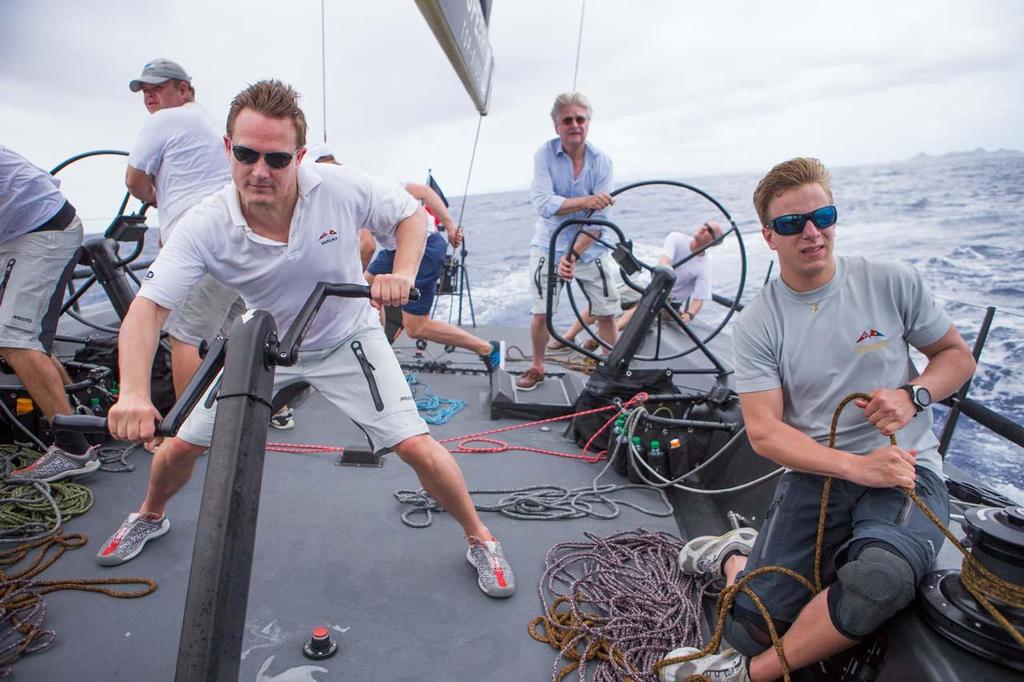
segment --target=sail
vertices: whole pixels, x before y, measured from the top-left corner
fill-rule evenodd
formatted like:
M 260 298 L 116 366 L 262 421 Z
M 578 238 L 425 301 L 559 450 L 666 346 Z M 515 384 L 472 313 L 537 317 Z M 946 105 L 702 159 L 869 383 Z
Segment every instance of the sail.
M 480 114 L 485 116 L 488 111 L 492 77 L 494 65 L 488 32 L 491 0 L 416 0 L 417 5 L 463 83 Z

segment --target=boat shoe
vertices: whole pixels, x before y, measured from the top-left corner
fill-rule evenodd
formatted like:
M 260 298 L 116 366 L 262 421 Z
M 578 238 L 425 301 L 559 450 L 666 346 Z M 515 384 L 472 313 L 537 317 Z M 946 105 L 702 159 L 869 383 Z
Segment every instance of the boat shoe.
M 714 682 L 750 682 L 746 664 L 746 659 L 734 649 L 729 648 L 691 661 L 673 664 L 660 669 L 659 678 L 661 682 L 683 682 L 693 676 L 698 676 L 697 679 L 708 679 Z M 698 653 L 700 649 L 689 647 L 682 647 L 674 650 L 667 654 L 666 658 L 685 656 Z
M 13 481 L 29 481 L 52 482 L 67 478 L 77 477 L 94 471 L 100 467 L 100 462 L 97 454 L 99 445 L 92 446 L 82 455 L 74 455 L 52 444 L 47 450 L 45 454 L 28 466 L 11 472 L 9 479 Z
M 545 380 L 545 373 L 530 367 L 517 378 L 514 385 L 520 390 L 525 391 L 532 390 Z
M 131 513 L 118 529 L 103 546 L 97 556 L 97 562 L 104 566 L 114 566 L 122 564 L 132 559 L 140 553 L 147 542 L 169 532 L 170 524 L 166 516 L 155 517 L 151 514 L 145 514 Z
M 701 536 L 688 541 L 679 553 L 679 565 L 682 572 L 688 575 L 702 575 L 709 574 L 714 577 L 724 577 L 722 566 L 723 559 L 730 553 L 737 553 L 749 557 L 758 533 L 755 529 L 746 527 L 732 530 L 720 536 Z
M 504 556 L 500 543 L 496 540 L 482 541 L 474 537 L 470 537 L 466 557 L 469 562 L 476 568 L 478 575 L 478 584 L 481 590 L 490 597 L 503 598 L 511 596 L 515 590 L 515 582 L 513 572 Z

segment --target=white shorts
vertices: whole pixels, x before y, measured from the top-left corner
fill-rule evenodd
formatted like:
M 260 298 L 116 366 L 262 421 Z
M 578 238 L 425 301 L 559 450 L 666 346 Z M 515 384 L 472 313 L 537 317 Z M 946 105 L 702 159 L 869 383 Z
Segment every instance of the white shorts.
M 76 265 L 74 258 L 82 243 L 83 229 L 80 219 L 76 216 L 66 229 L 27 233 L 0 245 L 0 341 L 0 347 L 26 349 L 50 353 L 63 301 L 63 294 Z
M 407 438 L 429 432 L 428 426 L 420 416 L 404 374 L 380 326 L 359 329 L 333 349 L 300 352 L 295 366 L 275 368 L 274 394 L 286 386 L 299 382 L 308 383 L 358 425 L 369 437 L 376 451 L 391 448 Z M 188 443 L 208 447 L 212 438 L 216 407 L 205 408 L 205 395 L 179 430 L 177 436 Z
M 235 318 L 245 311 L 245 304 L 237 293 L 225 286 L 207 273 L 189 292 L 184 301 L 168 315 L 163 328 L 169 336 L 189 345 L 198 347 L 202 341 L 214 338 L 218 333 L 227 334 Z
M 574 269 L 574 278 L 581 287 L 587 299 L 592 315 L 599 316 L 620 314 L 622 310 L 617 289 L 613 280 L 611 268 L 617 267 L 609 256 L 606 254 L 590 262 L 576 262 Z M 531 274 L 530 289 L 533 303 L 531 312 L 536 315 L 545 314 L 548 283 L 548 251 L 531 247 L 529 270 Z M 558 291 L 555 296 L 555 308 L 557 309 L 558 297 L 565 283 L 559 280 Z M 557 263 L 555 267 L 557 273 Z

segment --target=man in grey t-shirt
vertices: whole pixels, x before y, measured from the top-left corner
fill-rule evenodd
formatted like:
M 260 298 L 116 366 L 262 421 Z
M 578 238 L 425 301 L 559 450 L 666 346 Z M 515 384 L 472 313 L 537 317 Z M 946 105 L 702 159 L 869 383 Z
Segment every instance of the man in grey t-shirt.
M 837 217 L 826 168 L 816 159 L 797 158 L 775 166 L 760 182 L 753 196 L 766 243 L 779 256 L 780 278 L 768 284 L 742 313 L 734 329 L 736 382 L 748 435 L 754 451 L 786 468 L 761 533 L 745 527 L 721 537 L 694 538 L 681 552 L 680 563 L 684 572 L 717 574 L 729 583 L 759 567 L 780 565 L 813 577 L 817 520 L 824 479 L 832 477 L 821 572 L 824 589 L 814 597 L 796 580 L 778 573 L 761 574 L 748 584 L 765 604 L 780 635 L 788 665 L 796 670 L 847 649 L 871 634 L 912 600 L 916 587 L 937 553 L 944 536 L 900 489 L 913 489 L 941 519 L 948 519 L 948 503 L 928 405 L 955 392 L 974 373 L 975 361 L 955 326 L 930 296 L 919 275 L 907 265 L 833 256 Z M 733 646 L 710 658 L 672 665 L 661 672 L 679 679 L 699 669 L 723 680 L 771 680 L 782 676 L 781 664 L 756 605 L 742 594 L 730 611 L 724 638 Z M 835 447 L 827 447 L 832 413 L 845 396 L 857 392 L 872 396 L 846 408 L 838 421 Z M 928 357 L 927 367 L 919 375 L 909 358 L 910 345 Z M 669 655 L 682 656 L 697 650 L 680 648 Z

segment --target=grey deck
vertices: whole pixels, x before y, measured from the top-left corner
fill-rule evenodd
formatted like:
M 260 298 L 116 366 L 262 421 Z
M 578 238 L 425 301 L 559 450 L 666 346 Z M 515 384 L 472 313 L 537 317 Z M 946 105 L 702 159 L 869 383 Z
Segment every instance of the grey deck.
M 337 467 L 335 454 L 267 453 L 240 680 L 536 680 L 550 679 L 555 650 L 530 638 L 525 627 L 541 610 L 537 589 L 547 550 L 559 542 L 582 539 L 586 529 L 602 535 L 637 527 L 676 533 L 673 518 L 654 518 L 626 508 L 616 520 L 518 521 L 494 513 L 484 514 L 484 521 L 501 541 L 516 573 L 518 592 L 508 600 L 492 600 L 478 590 L 474 569 L 467 563 L 461 530 L 450 516 L 438 515 L 429 529 L 405 527 L 393 490 L 420 487 L 411 469 L 390 453 L 383 468 Z M 168 507 L 173 531 L 148 545 L 139 558 L 112 570 L 95 565 L 94 555 L 103 541 L 143 499 L 151 456 L 139 450 L 129 458 L 137 467 L 131 474 L 97 473 L 82 481 L 93 489 L 97 500 L 91 512 L 66 524 L 67 532 L 83 532 L 91 538 L 85 548 L 69 552 L 42 577 L 146 576 L 160 584 L 157 593 L 138 600 L 118 600 L 99 595 L 62 592 L 49 595 L 46 626 L 58 631 L 58 639 L 47 651 L 22 658 L 15 666 L 15 680 L 172 680 L 206 461 L 201 461 L 192 480 Z M 470 488 L 518 487 L 544 483 L 575 487 L 588 484 L 602 466 L 521 451 L 492 454 L 456 455 Z M 440 395 L 465 399 L 468 407 L 447 425 L 432 428 L 438 438 L 482 431 L 515 422 L 489 420 L 485 407 L 486 376 L 420 375 Z M 269 432 L 269 441 L 346 445 L 364 444 L 358 430 L 316 394 L 296 411 L 296 430 Z M 331 627 L 341 647 L 337 656 L 317 664 L 329 672 L 309 675 L 295 668 L 315 663 L 302 657 L 301 647 L 313 626 Z M 507 441 L 578 453 L 577 446 L 560 438 L 560 427 L 544 432 L 534 427 L 497 436 Z M 654 496 L 629 490 L 628 498 L 654 508 Z M 501 329 L 502 336 L 524 345 L 513 330 Z M 493 337 L 496 330 L 480 329 L 479 334 Z M 622 480 L 611 471 L 606 480 Z

